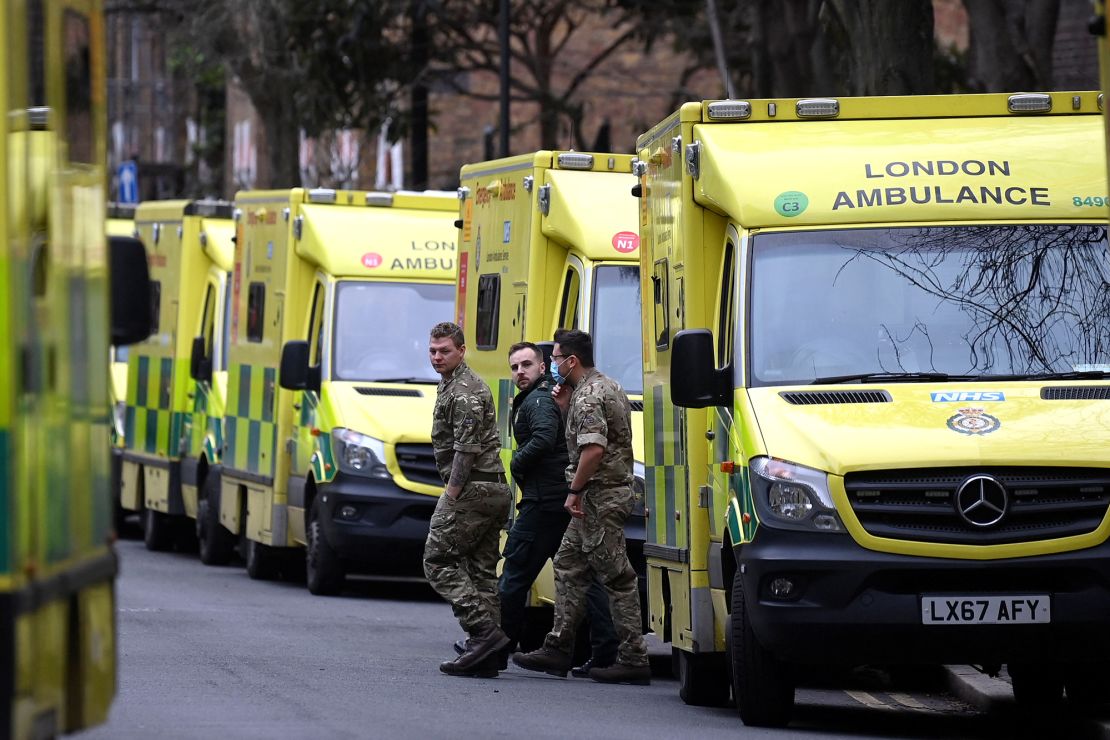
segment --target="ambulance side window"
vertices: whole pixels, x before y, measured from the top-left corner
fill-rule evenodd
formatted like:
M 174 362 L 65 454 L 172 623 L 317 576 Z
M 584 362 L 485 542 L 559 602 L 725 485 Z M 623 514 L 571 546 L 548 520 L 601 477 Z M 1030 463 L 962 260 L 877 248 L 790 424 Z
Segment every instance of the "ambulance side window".
M 158 333 L 160 326 L 160 314 L 161 286 L 160 281 L 150 281 L 150 299 L 151 321 L 151 335 Z
M 477 348 L 487 350 L 496 349 L 498 338 L 498 325 L 500 294 L 500 274 L 488 274 L 480 276 L 478 286 L 476 327 L 475 338 Z
M 322 360 L 322 322 L 324 293 L 322 284 L 315 283 L 308 340 L 311 353 L 310 366 L 319 367 Z
M 654 314 L 655 344 L 657 349 L 665 349 L 669 347 L 670 335 L 669 325 L 668 274 L 667 259 L 655 261 L 652 278 L 653 288 Z
M 249 285 L 247 311 L 247 338 L 249 342 L 261 342 L 263 337 L 264 325 L 265 284 L 261 282 L 254 282 Z
M 572 329 L 579 329 L 579 311 L 580 277 L 577 270 L 572 266 L 567 269 L 560 306 L 559 323 L 559 328 Z
M 731 361 L 733 337 L 734 315 L 734 244 L 729 240 L 725 246 L 722 268 L 720 294 L 720 305 L 718 311 L 717 343 L 718 351 L 717 363 L 718 367 L 724 367 Z

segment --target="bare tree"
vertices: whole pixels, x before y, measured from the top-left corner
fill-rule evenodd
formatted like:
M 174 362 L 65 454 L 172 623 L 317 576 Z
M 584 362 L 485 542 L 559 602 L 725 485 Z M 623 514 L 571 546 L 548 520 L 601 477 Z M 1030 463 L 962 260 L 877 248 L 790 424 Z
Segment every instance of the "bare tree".
M 516 0 L 511 4 L 510 49 L 499 49 L 497 34 L 497 2 L 466 0 L 440 0 L 434 13 L 429 16 L 435 47 L 442 53 L 439 66 L 446 74 L 442 77 L 461 94 L 485 100 L 498 100 L 497 93 L 472 90 L 458 83 L 458 72 L 479 72 L 497 76 L 501 53 L 510 53 L 512 61 L 511 101 L 538 104 L 542 147 L 558 148 L 561 124 L 569 124 L 577 148 L 588 148 L 586 137 L 577 124 L 583 110 L 577 97 L 582 87 L 614 54 L 635 42 L 638 30 L 630 13 L 602 0 Z M 614 30 L 609 39 L 574 69 L 566 67 L 564 53 L 586 21 L 597 16 L 608 18 Z
M 970 29 L 969 56 L 969 87 L 975 92 L 988 92 L 1026 90 L 1048 90 L 1052 88 L 1052 48 L 1060 6 L 1059 0 L 963 0 L 968 13 Z

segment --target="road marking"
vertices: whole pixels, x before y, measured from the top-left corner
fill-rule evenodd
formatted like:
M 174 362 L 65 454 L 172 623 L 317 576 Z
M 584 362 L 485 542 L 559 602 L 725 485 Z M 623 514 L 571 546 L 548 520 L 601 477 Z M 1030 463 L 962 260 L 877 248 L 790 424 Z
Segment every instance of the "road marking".
M 872 695 L 866 692 L 849 690 L 845 690 L 846 694 L 858 702 L 864 705 L 872 708 L 891 709 L 888 705 Z
M 911 696 L 903 693 L 889 693 L 888 695 L 901 705 L 917 710 L 929 710 L 929 707 Z

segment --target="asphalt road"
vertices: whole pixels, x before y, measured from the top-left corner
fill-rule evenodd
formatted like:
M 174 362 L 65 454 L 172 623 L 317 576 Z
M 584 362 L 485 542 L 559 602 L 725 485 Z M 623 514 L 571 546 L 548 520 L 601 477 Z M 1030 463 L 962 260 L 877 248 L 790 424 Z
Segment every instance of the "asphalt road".
M 867 673 L 827 678 L 823 687 L 799 689 L 797 717 L 787 731 L 744 728 L 732 709 L 689 708 L 679 699 L 676 681 L 658 676 L 650 687 L 608 686 L 585 679 L 557 679 L 512 668 L 492 680 L 453 678 L 438 673 L 437 664 L 451 656 L 451 644 L 461 633 L 448 608 L 425 584 L 359 580 L 340 598 L 312 597 L 301 583 L 251 581 L 241 567 L 206 568 L 195 556 L 147 552 L 139 541 L 119 542 L 122 573 L 118 584 L 120 677 L 118 694 L 107 724 L 78 736 L 85 740 L 208 738 L 553 738 L 790 738 L 794 737 L 849 738 L 979 738 L 1041 736 L 1051 727 L 1056 737 L 1073 736 L 1053 718 L 1031 719 L 979 712 L 944 692 L 942 682 L 926 680 L 908 688 Z

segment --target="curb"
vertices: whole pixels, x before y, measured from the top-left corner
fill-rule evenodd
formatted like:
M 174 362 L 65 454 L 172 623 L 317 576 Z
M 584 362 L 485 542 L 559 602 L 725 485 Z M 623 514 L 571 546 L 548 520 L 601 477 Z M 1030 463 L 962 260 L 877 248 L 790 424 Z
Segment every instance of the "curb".
M 969 665 L 945 665 L 944 669 L 946 674 L 946 682 L 950 691 L 956 696 L 981 711 L 990 713 L 1012 711 L 1016 708 L 1011 687 L 1004 681 L 987 676 Z
M 969 665 L 945 665 L 946 681 L 949 691 L 957 697 L 982 712 L 1005 715 L 1013 715 L 1021 712 L 1014 700 L 1010 685 L 1005 681 L 987 676 Z M 1110 740 L 1110 717 L 1088 717 L 1082 724 L 1082 737 L 1103 740 Z

